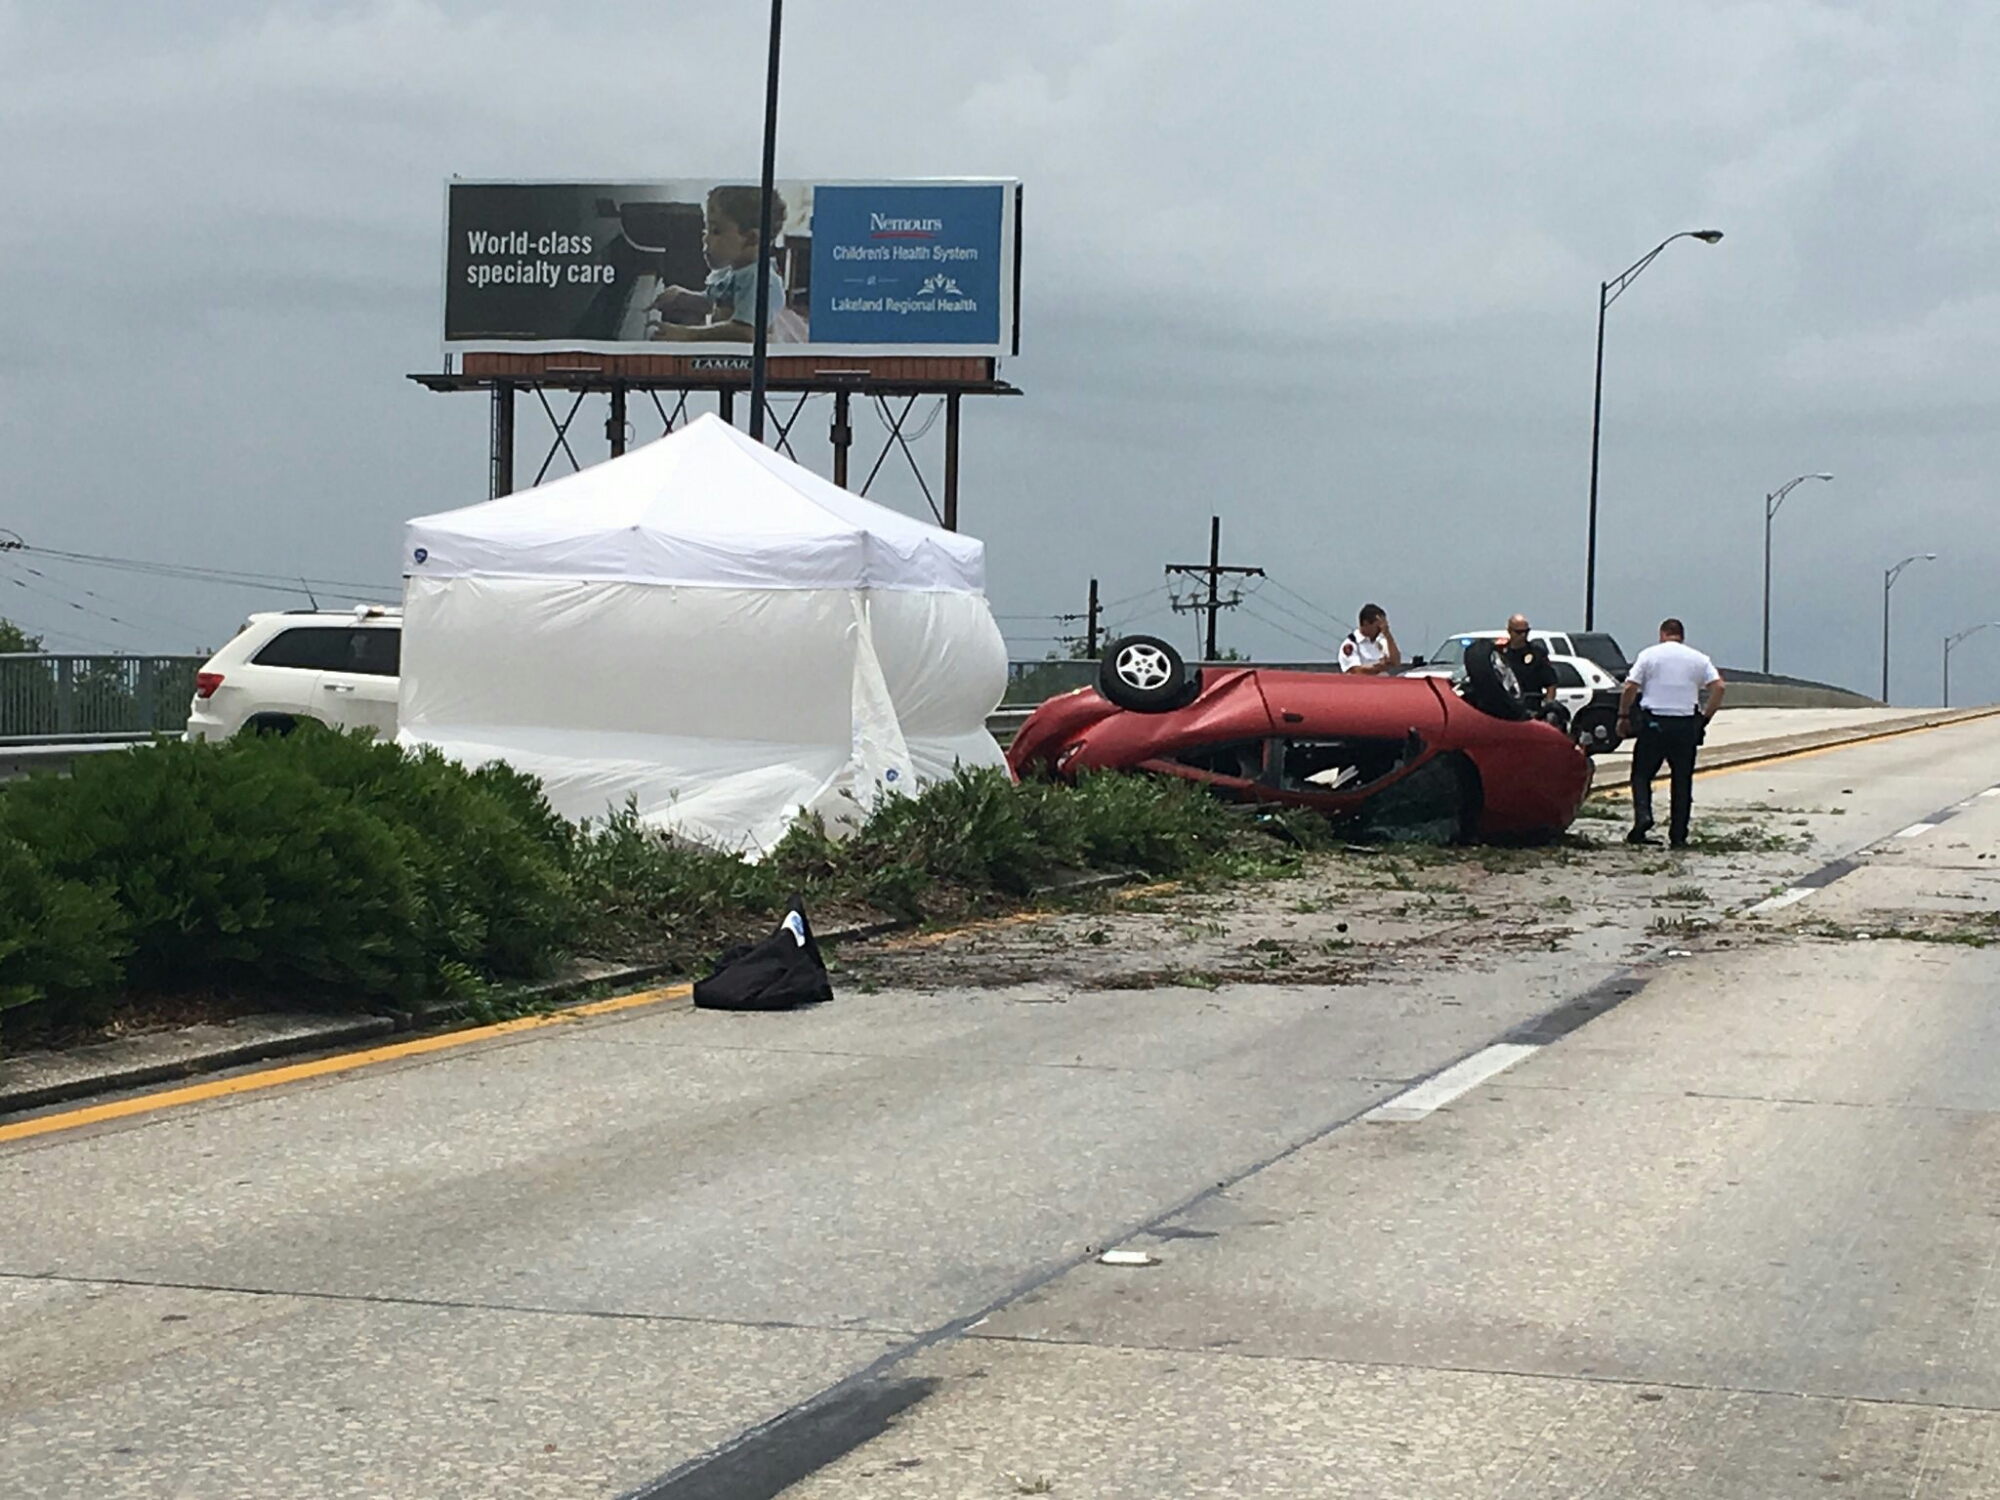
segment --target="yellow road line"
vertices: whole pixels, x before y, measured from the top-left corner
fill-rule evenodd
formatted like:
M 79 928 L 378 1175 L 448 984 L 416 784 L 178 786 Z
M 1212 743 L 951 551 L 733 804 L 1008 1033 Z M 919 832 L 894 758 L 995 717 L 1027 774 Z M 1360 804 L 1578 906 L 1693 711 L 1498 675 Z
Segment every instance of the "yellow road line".
M 454 1049 L 498 1037 L 566 1024 L 574 1021 L 691 998 L 692 986 L 684 983 L 479 1027 L 421 1037 L 407 1041 L 146 1094 L 0 1125 L 0 1144 L 222 1098 L 252 1093 L 389 1062 Z M 1706 776 L 1753 769 L 1779 761 L 1804 758 L 1878 740 L 1944 727 L 1982 716 L 1972 715 L 1942 724 L 1915 725 L 1827 745 L 1780 753 L 1696 774 Z M 1032 924 L 1054 914 L 1046 911 L 1028 911 L 896 940 L 887 946 L 902 948 L 929 946 L 952 938 Z M 1173 891 L 1175 882 L 1120 891 L 1116 900 Z M 1629 787 L 1597 794 L 1609 798 Z
M 0 1126 L 0 1144 L 230 1096 L 246 1094 L 383 1063 L 451 1049 L 502 1036 L 565 1024 L 576 1020 L 689 998 L 693 987 L 681 984 L 588 1003 L 573 1008 L 361 1050 L 122 1099 Z
M 499 1023 L 453 1031 L 189 1085 L 0 1125 L 0 1144 L 232 1096 L 256 1092 L 399 1060 L 453 1049 L 500 1037 L 692 997 L 692 985 L 684 983 L 620 996 Z M 895 939 L 884 946 L 895 948 L 925 947 L 953 938 L 1030 924 L 1052 915 L 1045 911 L 1029 911 L 988 919 L 959 927 Z
M 1870 743 L 1976 721 L 2000 712 L 2000 706 L 1982 713 L 1969 714 L 1962 718 L 1889 729 L 1827 744 L 1771 753 L 1757 758 L 1696 771 L 1696 779 L 1758 769 L 1780 762 L 1816 757 Z M 1609 788 L 1593 795 L 1608 799 L 1630 794 L 1629 780 L 1625 786 Z

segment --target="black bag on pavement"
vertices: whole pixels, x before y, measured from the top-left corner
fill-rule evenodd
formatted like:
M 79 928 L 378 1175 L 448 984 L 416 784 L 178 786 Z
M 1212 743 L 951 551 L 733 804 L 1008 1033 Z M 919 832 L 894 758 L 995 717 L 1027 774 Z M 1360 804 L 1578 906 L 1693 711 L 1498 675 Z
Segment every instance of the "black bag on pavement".
M 775 1011 L 828 1001 L 833 998 L 829 977 L 801 902 L 795 899 L 786 918 L 774 933 L 757 943 L 737 946 L 723 953 L 714 972 L 694 985 L 693 997 L 696 1007 L 732 1011 Z

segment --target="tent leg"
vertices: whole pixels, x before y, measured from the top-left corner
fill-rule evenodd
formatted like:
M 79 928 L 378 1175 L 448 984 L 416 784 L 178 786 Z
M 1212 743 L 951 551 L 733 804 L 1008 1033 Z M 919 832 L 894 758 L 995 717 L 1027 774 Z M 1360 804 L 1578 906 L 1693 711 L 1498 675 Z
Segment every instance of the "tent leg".
M 610 393 L 610 411 L 606 426 L 611 458 L 622 456 L 626 450 L 627 412 L 627 393 L 624 385 L 614 385 Z
M 511 382 L 497 381 L 492 388 L 492 406 L 490 430 L 490 498 L 496 498 L 512 493 L 514 489 L 514 437 L 515 429 L 514 388 Z
M 953 390 L 947 396 L 943 492 L 943 523 L 945 530 L 958 531 L 958 491 L 959 485 L 960 393 Z
M 850 425 L 850 393 L 844 389 L 835 391 L 835 410 L 830 435 L 833 452 L 833 482 L 840 488 L 847 488 L 849 452 L 852 440 L 852 429 Z

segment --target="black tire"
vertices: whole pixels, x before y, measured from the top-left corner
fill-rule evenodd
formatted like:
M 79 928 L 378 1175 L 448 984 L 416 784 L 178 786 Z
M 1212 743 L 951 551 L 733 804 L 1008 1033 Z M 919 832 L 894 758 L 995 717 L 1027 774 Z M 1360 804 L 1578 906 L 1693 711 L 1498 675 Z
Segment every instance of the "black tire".
M 1558 701 L 1544 705 L 1535 716 L 1567 735 L 1572 729 L 1572 721 L 1569 709 Z
M 1588 755 L 1613 753 L 1622 742 L 1617 732 L 1615 715 L 1603 710 L 1588 710 L 1576 717 L 1572 727 L 1572 735 Z
M 1522 701 L 1517 681 L 1511 667 L 1499 653 L 1492 641 L 1481 639 L 1467 645 L 1463 663 L 1466 676 L 1465 698 L 1475 709 L 1497 718 L 1513 721 L 1524 720 L 1532 716 Z
M 294 733 L 298 726 L 298 721 L 289 716 L 267 714 L 255 716 L 245 724 L 240 732 L 260 736 L 272 735 L 286 737 Z
M 1188 690 L 1192 684 L 1183 657 L 1167 642 L 1154 636 L 1136 635 L 1113 640 L 1102 659 L 1097 687 L 1104 697 L 1120 708 L 1141 712 L 1165 712 L 1181 706 L 1188 700 Z

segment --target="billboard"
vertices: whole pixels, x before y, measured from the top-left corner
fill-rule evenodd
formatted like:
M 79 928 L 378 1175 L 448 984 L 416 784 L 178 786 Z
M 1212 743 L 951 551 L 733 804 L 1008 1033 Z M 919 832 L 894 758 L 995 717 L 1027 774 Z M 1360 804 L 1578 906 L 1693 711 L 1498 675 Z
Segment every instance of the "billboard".
M 443 315 L 446 350 L 574 349 L 690 355 L 748 353 L 754 334 L 760 190 L 739 181 L 689 179 L 638 183 L 448 182 Z M 1008 179 L 857 182 L 780 180 L 773 195 L 768 339 L 772 352 L 997 356 L 1017 354 L 1019 183 Z

